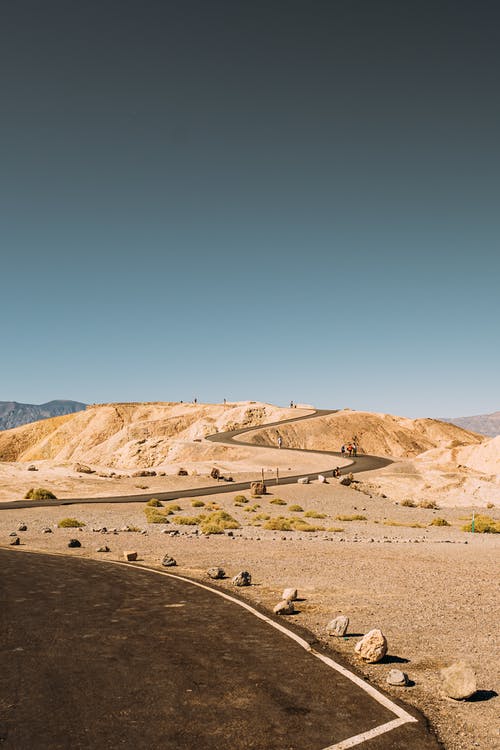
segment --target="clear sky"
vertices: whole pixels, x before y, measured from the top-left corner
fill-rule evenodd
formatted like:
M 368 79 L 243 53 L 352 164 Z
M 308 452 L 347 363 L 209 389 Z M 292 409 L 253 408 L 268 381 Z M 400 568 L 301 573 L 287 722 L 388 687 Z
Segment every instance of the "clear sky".
M 0 399 L 40 403 L 56 397 L 85 401 L 254 399 L 286 404 L 291 399 L 324 407 L 348 407 L 416 416 L 458 416 L 500 409 L 500 153 L 500 5 L 489 1 L 282 0 L 181 0 L 6 0 L 0 29 L 0 246 L 2 258 Z

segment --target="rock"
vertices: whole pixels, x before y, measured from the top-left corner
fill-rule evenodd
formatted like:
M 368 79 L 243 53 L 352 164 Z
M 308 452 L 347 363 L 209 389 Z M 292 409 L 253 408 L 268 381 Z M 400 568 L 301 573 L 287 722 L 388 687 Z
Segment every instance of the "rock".
M 166 472 L 164 471 L 159 471 L 158 473 L 157 471 L 157 476 L 163 477 L 166 476 Z
M 265 483 L 261 481 L 257 481 L 255 482 L 251 482 L 250 487 L 251 495 L 256 496 L 265 495 L 267 491 Z
M 380 629 L 373 629 L 366 634 L 355 646 L 355 651 L 358 656 L 365 661 L 372 663 L 375 663 L 381 660 L 387 652 L 387 640 Z
M 28 526 L 24 523 L 20 523 L 17 528 L 17 530 L 22 532 L 27 531 Z
M 105 545 L 106 546 L 103 546 L 96 548 L 96 552 L 103 553 L 111 552 L 109 547 Z
M 123 553 L 125 560 L 130 561 L 136 561 L 138 557 L 138 553 L 135 551 L 124 551 Z
M 225 572 L 223 568 L 219 567 L 212 567 L 207 570 L 207 576 L 212 579 L 221 579 L 225 578 Z
M 163 533 L 167 533 L 172 537 L 179 535 L 180 532 L 178 530 L 174 530 L 170 531 L 166 529 L 161 532 Z
M 350 486 L 352 482 L 351 478 L 348 476 L 346 477 L 345 477 L 340 480 L 340 484 L 346 486 Z
M 346 634 L 349 624 L 349 617 L 342 615 L 335 618 L 329 622 L 326 629 L 328 634 L 335 637 L 342 637 Z
M 391 669 L 387 677 L 387 683 L 394 686 L 403 686 L 403 687 L 408 685 L 408 675 L 404 672 L 400 670 L 396 669 Z
M 13 532 L 10 532 L 9 536 L 14 537 L 18 536 L 16 531 L 11 531 Z
M 149 477 L 156 476 L 156 472 L 153 470 L 139 470 L 131 474 L 132 477 Z
M 17 535 L 10 541 L 10 545 L 12 546 L 16 546 L 20 545 L 20 539 Z
M 309 478 L 307 477 L 302 477 L 297 480 L 298 484 L 308 484 L 309 482 Z
M 69 540 L 68 545 L 69 548 L 77 548 L 81 547 L 81 542 L 77 539 L 74 538 Z
M 295 610 L 294 606 L 293 601 L 289 600 L 283 600 L 276 605 L 273 609 L 273 613 L 280 615 L 285 615 L 294 614 Z
M 33 464 L 27 467 L 27 471 L 38 471 L 37 467 Z
M 240 587 L 247 586 L 251 585 L 251 574 L 246 571 L 242 571 L 233 577 L 232 581 L 233 585 Z
M 321 483 L 326 483 L 326 477 L 324 475 L 320 474 L 318 476 L 318 482 Z
M 220 472 L 218 468 L 214 467 L 213 467 L 210 473 L 210 478 L 218 480 L 220 477 Z
M 42 533 L 46 534 L 49 533 L 53 533 L 51 528 L 50 527 L 46 527 L 42 529 Z
M 177 476 L 188 476 L 188 472 L 186 469 L 182 468 L 180 468 L 177 473 Z
M 296 588 L 286 588 L 283 592 L 282 596 L 282 600 L 287 601 L 293 601 L 297 600 L 298 596 L 298 592 Z
M 473 670 L 467 662 L 463 661 L 459 661 L 452 664 L 451 666 L 441 670 L 440 674 L 441 678 L 441 686 L 443 693 L 447 696 L 456 700 L 463 700 L 472 696 L 477 690 L 476 676 Z
M 96 472 L 88 466 L 84 464 L 78 463 L 76 463 L 74 467 L 74 471 L 78 473 L 88 474 L 92 474 Z
M 176 560 L 172 557 L 170 555 L 166 554 L 163 559 L 162 562 L 162 566 L 167 567 L 173 567 L 177 565 L 177 564 Z

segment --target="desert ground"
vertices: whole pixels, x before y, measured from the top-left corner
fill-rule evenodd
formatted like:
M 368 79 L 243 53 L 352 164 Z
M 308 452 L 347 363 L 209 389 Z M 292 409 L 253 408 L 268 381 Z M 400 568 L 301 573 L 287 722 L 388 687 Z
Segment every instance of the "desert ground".
M 50 439 L 59 446 L 53 459 L 16 432 L 15 442 L 23 446 L 6 461 L 10 430 L 0 435 L 2 500 L 21 498 L 28 487 L 48 485 L 59 498 L 135 494 L 143 487 L 144 503 L 86 505 L 1 510 L 0 541 L 7 547 L 21 523 L 28 529 L 18 532 L 20 552 L 30 550 L 122 561 L 124 550 L 137 550 L 141 564 L 159 568 L 167 552 L 178 561 L 174 572 L 205 580 L 208 566 L 223 566 L 228 577 L 215 585 L 231 588 L 231 576 L 244 569 L 252 573 L 252 585 L 238 593 L 272 610 L 285 586 L 298 587 L 301 600 L 290 620 L 308 629 L 388 693 L 422 710 L 447 750 L 492 749 L 500 745 L 498 720 L 499 664 L 498 534 L 473 534 L 463 530 L 474 510 L 500 522 L 496 443 L 446 424 L 453 432 L 443 431 L 438 423 L 415 426 L 413 449 L 405 443 L 398 457 L 397 438 L 392 437 L 402 426 L 375 414 L 380 433 L 379 455 L 392 455 L 398 462 L 380 471 L 357 475 L 349 487 L 330 477 L 327 482 L 276 486 L 271 479 L 275 467 L 295 473 L 324 468 L 325 456 L 275 449 L 275 427 L 263 440 L 261 431 L 256 447 L 205 444 L 207 425 L 189 426 L 192 435 L 172 438 L 168 448 L 179 460 L 154 464 L 155 469 L 164 466 L 165 476 L 131 477 L 139 463 L 92 462 L 93 475 L 75 472 L 74 461 L 90 462 L 88 450 L 102 456 L 112 448 L 95 444 L 83 451 L 76 433 L 71 451 L 60 437 Z M 210 484 L 206 473 L 215 464 L 238 480 L 268 470 L 268 493 L 253 499 L 249 493 L 226 493 L 196 499 L 196 486 Z M 441 695 L 439 684 L 439 670 L 459 659 L 465 659 L 476 669 L 478 692 L 472 700 L 456 702 Z M 305 414 L 307 410 L 279 410 L 246 403 L 238 406 L 238 418 L 232 419 L 221 405 L 219 430 L 235 429 L 247 420 L 259 424 Z M 358 636 L 378 626 L 388 638 L 389 656 L 377 665 L 360 664 L 353 652 Z M 193 487 L 192 498 L 166 502 L 157 511 L 166 515 L 156 523 L 146 521 L 145 503 L 155 492 Z M 307 430 L 316 420 L 279 426 L 286 445 L 297 448 L 299 425 L 308 437 L 305 447 L 320 451 L 326 448 L 317 438 L 326 428 Z M 231 515 L 236 528 L 217 534 L 203 534 L 200 516 L 221 510 Z M 433 488 L 445 487 L 450 468 L 475 489 L 483 483 L 494 490 L 484 496 L 460 487 L 433 493 Z M 326 623 L 340 613 L 350 617 L 348 636 L 337 640 L 326 635 Z M 324 438 L 331 450 L 340 441 L 350 440 L 363 418 L 355 411 L 341 435 L 333 433 Z M 411 679 L 410 688 L 389 687 L 385 681 L 392 666 L 402 668 Z M 77 528 L 58 528 L 58 523 L 69 515 L 86 525 Z M 132 447 L 129 439 L 121 447 L 129 458 L 143 444 Z M 68 539 L 78 537 L 82 547 L 69 550 Z M 189 472 L 188 476 L 175 476 L 181 463 Z M 38 472 L 27 472 L 28 462 L 37 464 Z M 192 460 L 196 450 L 201 450 L 202 461 Z M 45 424 L 43 441 L 53 432 Z M 116 431 L 103 440 L 117 441 Z M 96 551 L 106 545 L 110 552 Z

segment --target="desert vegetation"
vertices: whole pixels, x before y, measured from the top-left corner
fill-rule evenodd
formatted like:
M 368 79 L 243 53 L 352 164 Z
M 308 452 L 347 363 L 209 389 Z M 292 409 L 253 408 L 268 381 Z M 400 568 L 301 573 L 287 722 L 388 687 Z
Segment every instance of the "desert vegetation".
M 56 495 L 48 489 L 42 488 L 32 488 L 28 490 L 24 497 L 25 499 L 34 500 L 53 500 L 57 499 Z

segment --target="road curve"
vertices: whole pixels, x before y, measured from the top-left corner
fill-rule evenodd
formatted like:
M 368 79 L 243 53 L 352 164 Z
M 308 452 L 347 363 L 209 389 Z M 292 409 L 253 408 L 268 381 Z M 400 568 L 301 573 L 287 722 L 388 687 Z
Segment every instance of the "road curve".
M 247 433 L 332 414 L 339 410 L 314 410 L 312 413 L 275 422 L 218 433 L 207 436 L 205 440 L 232 446 L 239 446 L 244 445 L 255 448 L 279 449 L 275 446 L 261 446 L 235 438 Z M 145 502 L 151 498 L 151 492 L 132 495 L 85 498 L 69 498 L 53 501 L 16 501 L 0 503 L 0 509 L 11 509 L 41 507 L 51 507 L 76 504 Z M 250 481 L 218 484 L 200 487 L 153 493 L 160 500 L 171 500 L 185 497 L 189 498 L 231 492 L 239 492 L 249 489 Z M 341 473 L 358 473 L 382 468 L 392 463 L 390 459 L 369 455 L 358 455 L 349 465 L 341 468 Z M 314 472 L 307 472 L 280 478 L 279 485 L 296 483 L 300 477 L 316 478 L 319 473 L 327 476 L 333 473 L 333 461 L 326 462 Z M 346 458 L 339 452 L 292 448 L 285 449 L 302 453 L 319 454 L 329 457 Z

